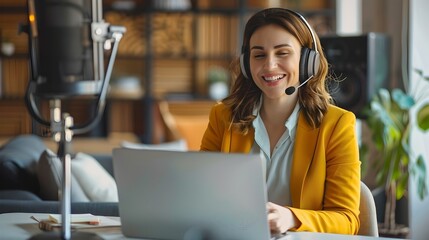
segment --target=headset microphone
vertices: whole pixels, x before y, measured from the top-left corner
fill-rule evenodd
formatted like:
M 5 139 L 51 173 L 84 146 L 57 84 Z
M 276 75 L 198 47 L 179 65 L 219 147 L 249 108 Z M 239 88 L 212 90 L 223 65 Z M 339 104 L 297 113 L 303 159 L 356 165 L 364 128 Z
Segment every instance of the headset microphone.
M 312 78 L 314 77 L 312 76 L 310 76 L 310 77 L 298 86 L 296 87 L 293 86 L 286 88 L 285 93 L 288 95 L 292 95 L 295 91 L 306 83 Z

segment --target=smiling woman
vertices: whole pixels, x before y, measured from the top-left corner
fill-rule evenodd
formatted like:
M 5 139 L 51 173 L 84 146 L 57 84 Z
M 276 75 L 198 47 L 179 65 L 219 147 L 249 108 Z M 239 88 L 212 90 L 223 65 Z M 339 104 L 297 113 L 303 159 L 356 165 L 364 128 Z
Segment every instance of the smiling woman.
M 250 62 L 251 76 L 255 83 L 267 98 L 274 99 L 281 97 L 287 97 L 290 95 L 285 95 L 285 90 L 287 87 L 299 85 L 299 66 L 301 46 L 296 37 L 291 34 L 278 25 L 267 25 L 255 31 L 250 40 Z M 290 98 L 297 98 L 297 94 L 289 97 Z
M 272 234 L 283 233 L 289 230 L 357 234 L 359 227 L 360 165 L 359 160 L 357 138 L 355 134 L 355 117 L 353 113 L 332 105 L 330 96 L 325 87 L 328 68 L 327 61 L 321 49 L 319 39 L 305 19 L 300 14 L 287 9 L 271 8 L 260 11 L 251 17 L 245 27 L 241 57 L 235 61 L 235 78 L 233 82 L 230 95 L 212 108 L 209 118 L 209 123 L 202 141 L 201 150 L 227 152 L 260 153 L 266 167 L 267 195 L 267 218 Z

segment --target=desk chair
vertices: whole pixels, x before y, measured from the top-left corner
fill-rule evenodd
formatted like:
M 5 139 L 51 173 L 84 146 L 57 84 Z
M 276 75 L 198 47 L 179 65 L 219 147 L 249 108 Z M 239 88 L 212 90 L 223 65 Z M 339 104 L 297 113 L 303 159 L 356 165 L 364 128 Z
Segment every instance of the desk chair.
M 197 151 L 200 149 L 201 141 L 202 139 L 208 124 L 210 111 L 211 109 L 217 102 L 209 100 L 207 101 L 173 101 L 163 102 L 163 111 L 168 113 L 169 117 L 169 121 L 172 128 L 176 129 L 179 136 L 186 141 L 188 150 Z
M 360 222 L 360 228 L 358 232 L 358 235 L 374 236 L 377 237 L 379 236 L 378 229 L 377 215 L 376 211 L 375 202 L 372 194 L 369 188 L 361 181 L 360 202 L 360 206 L 359 208 L 360 212 L 359 216 Z

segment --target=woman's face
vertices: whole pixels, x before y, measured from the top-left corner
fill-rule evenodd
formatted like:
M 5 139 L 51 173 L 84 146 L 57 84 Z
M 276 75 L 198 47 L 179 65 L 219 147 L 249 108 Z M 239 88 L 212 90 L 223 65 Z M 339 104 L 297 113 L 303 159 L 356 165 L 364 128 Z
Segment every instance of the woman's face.
M 288 87 L 293 86 L 297 87 L 299 84 L 299 66 L 301 46 L 297 39 L 290 33 L 279 26 L 272 24 L 261 27 L 254 32 L 250 39 L 250 68 L 252 77 L 254 82 L 262 91 L 267 98 L 277 98 L 287 96 L 284 91 Z

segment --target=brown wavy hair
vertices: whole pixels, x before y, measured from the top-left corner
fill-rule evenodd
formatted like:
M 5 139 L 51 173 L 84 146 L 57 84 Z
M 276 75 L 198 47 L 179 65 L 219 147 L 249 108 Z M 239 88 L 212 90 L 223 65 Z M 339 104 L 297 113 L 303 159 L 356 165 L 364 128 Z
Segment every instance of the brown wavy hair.
M 252 79 L 246 79 L 241 71 L 239 57 L 231 63 L 231 69 L 234 76 L 230 95 L 223 100 L 224 104 L 231 109 L 232 113 L 231 126 L 237 128 L 241 133 L 247 134 L 252 125 L 252 121 L 256 118 L 252 113 L 254 108 L 259 103 L 262 92 L 256 85 Z M 312 127 L 319 127 L 330 103 L 332 103 L 332 99 L 327 90 L 326 80 L 328 72 L 328 64 L 326 58 L 323 53 L 319 39 L 315 32 L 316 42 L 315 44 L 320 56 L 320 63 L 317 74 L 298 90 L 298 100 L 306 120 Z M 301 45 L 313 49 L 313 39 L 310 31 L 302 20 L 293 12 L 289 10 L 281 8 L 269 8 L 256 13 L 248 21 L 245 27 L 242 49 L 242 53 L 249 51 L 250 39 L 253 33 L 258 29 L 264 26 L 272 24 L 278 25 L 296 37 Z

